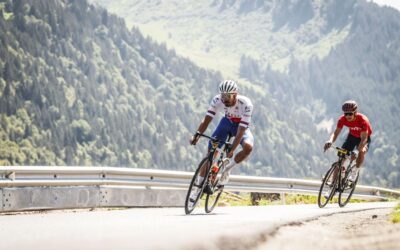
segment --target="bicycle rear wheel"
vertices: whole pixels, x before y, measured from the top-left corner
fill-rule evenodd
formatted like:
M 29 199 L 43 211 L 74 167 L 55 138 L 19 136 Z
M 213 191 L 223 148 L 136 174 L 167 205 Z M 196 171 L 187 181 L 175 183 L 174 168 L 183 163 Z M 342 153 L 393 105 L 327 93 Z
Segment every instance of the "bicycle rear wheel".
M 208 161 L 208 157 L 205 157 L 200 163 L 192 179 L 186 196 L 185 205 L 185 212 L 186 214 L 190 214 L 195 208 L 203 193 L 208 174 L 204 179 L 200 185 L 196 184 L 196 181 L 200 173 L 201 167 L 205 164 L 209 165 L 207 167 L 209 168 L 210 163 Z
M 359 178 L 359 173 L 358 173 L 356 178 L 354 182 L 353 182 L 349 180 L 349 176 L 352 170 L 355 166 L 354 164 L 353 166 L 349 168 L 346 172 L 346 175 L 343 181 L 343 185 L 340 189 L 340 191 L 338 201 L 340 207 L 344 207 L 350 200 L 352 196 Z
M 223 192 L 224 187 L 223 186 L 219 188 L 212 194 L 213 195 L 207 194 L 206 200 L 205 211 L 208 213 L 212 212 L 213 210 L 216 206 L 220 197 Z
M 318 204 L 320 208 L 322 208 L 326 206 L 335 194 L 338 178 L 339 172 L 337 175 L 335 179 L 330 184 L 329 182 L 335 171 L 339 171 L 339 165 L 336 161 L 326 173 L 321 184 L 318 196 Z

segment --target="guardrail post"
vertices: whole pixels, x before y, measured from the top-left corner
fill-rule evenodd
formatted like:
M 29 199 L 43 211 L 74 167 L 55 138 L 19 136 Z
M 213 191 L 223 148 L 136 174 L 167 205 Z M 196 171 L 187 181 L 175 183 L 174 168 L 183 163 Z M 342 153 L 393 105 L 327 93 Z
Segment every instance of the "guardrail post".
M 0 211 L 4 211 L 3 198 L 4 197 L 3 194 L 3 188 L 0 188 Z
M 109 198 L 108 189 L 101 186 L 99 188 L 99 207 L 107 207 L 107 206 L 109 203 Z

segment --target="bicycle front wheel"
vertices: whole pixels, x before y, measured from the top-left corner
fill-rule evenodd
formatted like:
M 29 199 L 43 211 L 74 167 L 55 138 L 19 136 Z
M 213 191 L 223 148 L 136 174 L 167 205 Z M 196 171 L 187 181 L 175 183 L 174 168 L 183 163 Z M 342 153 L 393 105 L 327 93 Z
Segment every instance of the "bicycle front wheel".
M 185 205 L 185 212 L 186 214 L 190 214 L 195 208 L 203 193 L 206 181 L 206 177 L 200 184 L 195 183 L 200 174 L 200 171 L 203 165 L 207 164 L 207 165 L 211 164 L 208 161 L 208 157 L 205 157 L 200 163 L 192 179 L 186 196 Z
M 344 207 L 350 200 L 352 196 L 359 178 L 359 173 L 358 173 L 356 178 L 354 182 L 353 182 L 349 180 L 349 176 L 352 170 L 355 166 L 354 164 L 353 166 L 346 171 L 346 173 L 345 177 L 343 181 L 343 185 L 340 190 L 338 201 L 340 207 Z
M 334 179 L 333 180 L 334 172 L 339 170 L 339 165 L 336 161 L 332 166 L 326 173 L 321 184 L 318 196 L 318 204 L 320 208 L 322 208 L 326 206 L 335 194 L 338 178 L 337 179 L 338 176 Z M 331 179 L 331 184 L 330 182 Z

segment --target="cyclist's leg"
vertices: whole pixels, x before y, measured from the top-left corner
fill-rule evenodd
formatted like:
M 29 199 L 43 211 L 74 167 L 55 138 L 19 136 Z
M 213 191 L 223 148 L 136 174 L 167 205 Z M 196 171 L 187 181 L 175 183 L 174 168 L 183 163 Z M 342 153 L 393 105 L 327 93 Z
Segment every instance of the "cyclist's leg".
M 345 150 L 353 151 L 358 144 L 359 144 L 361 139 L 353 136 L 349 134 L 342 146 L 342 148 L 347 149 Z M 350 180 L 353 181 L 354 181 L 357 175 L 357 173 L 359 168 L 353 168 L 349 177 Z M 357 166 L 357 161 L 356 164 Z M 341 166 L 344 167 L 346 166 Z M 346 163 L 345 165 L 347 165 Z M 358 159 L 357 160 L 358 162 Z
M 220 184 L 222 185 L 226 185 L 228 183 L 229 179 L 230 172 L 232 169 L 234 167 L 248 157 L 252 151 L 254 142 L 254 138 L 252 134 L 249 129 L 246 129 L 245 133 L 242 138 L 240 143 L 242 146 L 242 150 L 237 153 L 230 161 L 225 167 L 224 171 L 222 175 Z
M 244 160 L 249 156 L 253 149 L 254 142 L 254 138 L 250 130 L 251 129 L 246 129 L 245 133 L 242 138 L 240 143 L 242 147 L 242 150 L 237 153 L 225 168 L 225 172 L 229 172 L 234 166 L 240 163 Z
M 349 151 L 353 151 L 356 146 L 360 143 L 360 138 L 355 137 L 350 134 L 349 133 L 345 141 L 342 146 L 342 148 L 343 148 Z
M 225 141 L 227 138 L 230 131 L 231 131 L 232 123 L 228 118 L 224 117 L 220 120 L 220 121 L 217 127 L 212 134 L 212 137 L 214 137 L 218 139 L 219 140 Z M 211 142 L 210 141 L 208 147 L 210 150 L 211 146 Z M 218 146 L 221 147 L 222 147 L 223 143 L 222 143 Z
M 249 128 L 246 130 L 240 143 L 242 147 L 242 150 L 237 153 L 234 158 L 235 162 L 238 164 L 247 158 L 251 153 L 253 149 L 254 142 L 254 138 Z
M 369 136 L 368 139 L 367 143 L 365 147 L 366 147 L 366 151 L 364 152 L 360 152 L 359 151 L 358 156 L 356 160 L 356 164 L 357 168 L 361 168 L 365 158 L 365 154 L 368 152 L 371 140 L 371 139 Z M 362 139 L 360 139 L 357 145 L 358 146 L 361 140 Z

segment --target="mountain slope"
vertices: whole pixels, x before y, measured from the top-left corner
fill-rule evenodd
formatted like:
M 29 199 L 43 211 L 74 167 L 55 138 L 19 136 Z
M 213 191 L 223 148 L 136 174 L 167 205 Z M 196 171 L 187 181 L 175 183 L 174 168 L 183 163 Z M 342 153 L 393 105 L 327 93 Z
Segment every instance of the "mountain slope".
M 123 20 L 83 1 L 50 1 L 17 0 L 13 1 L 0 1 L 0 138 L 0 165 L 101 165 L 190 170 L 194 169 L 205 152 L 205 141 L 197 147 L 188 147 L 188 139 L 199 123 L 222 77 L 219 73 L 203 69 L 166 48 L 166 44 L 158 44 L 143 36 L 136 28 L 128 31 Z M 313 1 L 262 2 L 249 1 L 213 1 L 207 6 L 215 11 L 214 19 L 222 19 L 265 15 L 272 20 L 266 27 L 269 35 L 293 45 L 287 48 L 281 44 L 263 47 L 276 59 L 251 53 L 243 55 L 238 48 L 234 69 L 246 80 L 239 79 L 240 92 L 251 98 L 255 106 L 252 129 L 256 139 L 254 151 L 248 161 L 235 169 L 236 173 L 253 175 L 318 178 L 335 156 L 322 154 L 321 147 L 328 134 L 322 124 L 332 124 L 332 118 L 338 115 L 341 101 L 351 97 L 357 98 L 362 109 L 371 119 L 374 130 L 373 143 L 362 182 L 397 187 L 400 182 L 398 159 L 398 84 L 399 53 L 398 12 L 388 9 L 383 10 L 361 1 L 326 1 L 317 6 Z M 233 51 L 231 46 L 242 47 L 242 38 L 232 40 L 232 44 L 226 43 L 226 49 Z M 329 48 L 320 53 L 319 46 L 325 47 L 327 43 Z M 295 56 L 298 51 L 308 56 Z M 217 118 L 208 132 L 216 125 Z M 217 51 L 223 51 L 224 47 L 218 47 Z
M 218 74 L 198 68 L 188 60 L 176 56 L 175 52 L 144 38 L 137 30 L 127 31 L 123 20 L 109 14 L 103 9 L 94 8 L 83 1 L 8 1 L 1 3 L 0 28 L 1 45 L 0 106 L 1 124 L 0 128 L 1 140 L 0 160 L 2 164 L 33 164 L 102 165 L 144 167 L 167 167 L 175 169 L 186 167 L 184 162 L 191 158 L 182 142 L 186 142 L 201 111 L 197 107 L 205 109 L 211 95 L 208 90 L 215 88 L 220 79 Z M 194 97 L 192 92 L 205 90 L 206 95 Z
M 174 48 L 181 54 L 188 56 L 204 67 L 211 67 L 234 75 L 238 73 L 239 60 L 242 55 L 250 56 L 264 64 L 271 64 L 272 68 L 281 71 L 286 71 L 292 57 L 303 60 L 314 56 L 323 57 L 327 55 L 332 47 L 341 42 L 347 37 L 349 30 L 345 17 L 347 13 L 343 12 L 339 19 L 330 17 L 330 9 L 334 5 L 350 6 L 352 1 L 332 1 L 331 6 L 323 2 L 307 0 L 297 1 L 290 0 L 280 1 L 255 1 L 251 0 L 239 1 L 205 0 L 193 2 L 173 0 L 169 1 L 144 1 L 138 0 L 132 1 L 120 0 L 116 1 L 102 0 L 93 0 L 91 1 L 105 6 L 111 11 L 125 18 L 130 26 L 134 25 L 139 27 L 142 32 Z
M 188 140 L 202 118 L 211 99 L 216 92 L 221 76 L 217 73 L 199 68 L 186 59 L 177 56 L 175 52 L 144 38 L 138 30 L 127 30 L 123 20 L 100 8 L 96 8 L 83 1 L 24 1 L 0 2 L 0 37 L 1 45 L 0 50 L 2 71 L 0 77 L 0 165 L 102 165 L 189 170 L 193 170 L 206 151 L 205 140 L 197 147 L 188 147 Z M 310 136 L 313 126 L 293 127 L 282 111 L 288 111 L 259 84 L 240 81 L 240 93 L 250 96 L 255 106 L 252 130 L 256 137 L 255 148 L 251 158 L 234 171 L 240 174 L 298 177 L 319 175 L 328 162 L 319 149 L 317 154 L 313 153 L 317 147 L 317 140 Z M 300 107 L 293 113 L 287 113 L 292 117 L 307 117 L 312 125 L 314 117 L 306 108 Z M 211 133 L 216 124 L 217 118 L 207 132 Z
M 256 137 L 268 158 L 270 153 L 272 159 L 259 161 L 269 167 L 261 172 L 291 176 L 289 168 L 280 172 L 282 159 L 293 159 L 301 170 L 295 174 L 315 176 L 314 168 L 319 172 L 319 164 L 326 164 L 324 156 L 319 151 L 340 112 L 340 104 L 347 99 L 356 99 L 360 105 L 360 111 L 369 116 L 375 132 L 362 181 L 379 185 L 400 186 L 400 166 L 398 158 L 400 145 L 399 124 L 399 46 L 399 12 L 390 8 L 380 8 L 375 4 L 360 0 L 346 0 L 304 1 L 296 0 L 274 1 L 260 1 L 246 0 L 242 1 L 206 0 L 193 2 L 183 1 L 127 1 L 91 0 L 126 18 L 128 25 L 136 25 L 142 32 L 176 49 L 179 54 L 185 55 L 204 67 L 219 69 L 226 76 L 239 76 L 266 90 L 270 100 L 256 98 L 259 106 L 269 115 L 255 114 L 254 119 L 263 124 Z M 277 157 L 274 145 L 283 137 L 281 152 Z M 302 149 L 303 141 L 307 141 L 307 151 Z M 256 159 L 263 158 L 255 151 Z M 309 153 L 313 156 L 302 156 Z M 307 168 L 313 169 L 308 173 Z

